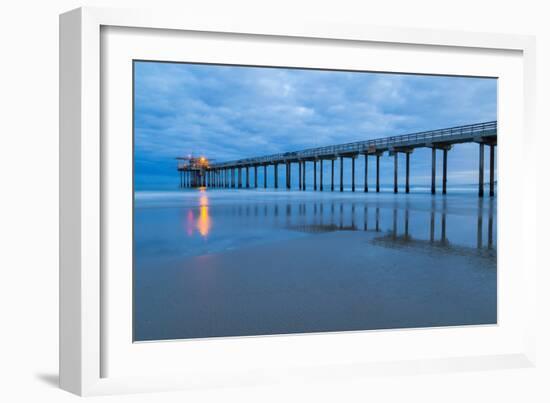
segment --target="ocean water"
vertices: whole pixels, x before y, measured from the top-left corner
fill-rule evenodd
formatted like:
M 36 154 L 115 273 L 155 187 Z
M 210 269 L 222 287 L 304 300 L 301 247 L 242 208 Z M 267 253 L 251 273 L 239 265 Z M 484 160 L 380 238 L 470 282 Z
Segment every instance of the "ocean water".
M 135 341 L 400 328 L 492 324 L 497 323 L 497 241 L 496 198 L 478 198 L 473 187 L 450 189 L 447 196 L 418 192 L 409 194 L 346 192 L 325 192 L 252 189 L 213 189 L 166 191 L 138 191 L 135 195 L 134 226 L 134 337 Z

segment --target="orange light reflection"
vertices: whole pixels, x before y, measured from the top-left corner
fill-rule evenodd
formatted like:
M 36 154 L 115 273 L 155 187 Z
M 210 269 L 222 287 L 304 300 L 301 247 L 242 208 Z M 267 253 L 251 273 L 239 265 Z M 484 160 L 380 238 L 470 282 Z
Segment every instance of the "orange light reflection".
M 199 216 L 197 222 L 197 229 L 202 236 L 205 237 L 209 234 L 212 225 L 210 216 L 209 215 L 208 198 L 205 191 L 201 189 L 201 195 L 199 201 Z
M 186 216 L 185 225 L 186 232 L 188 236 L 193 236 L 195 231 L 198 231 L 203 238 L 207 237 L 212 227 L 212 222 L 211 218 L 209 214 L 209 207 L 208 205 L 209 201 L 205 189 L 199 189 L 200 193 L 199 204 L 199 210 L 197 218 L 192 210 L 194 209 L 189 209 Z

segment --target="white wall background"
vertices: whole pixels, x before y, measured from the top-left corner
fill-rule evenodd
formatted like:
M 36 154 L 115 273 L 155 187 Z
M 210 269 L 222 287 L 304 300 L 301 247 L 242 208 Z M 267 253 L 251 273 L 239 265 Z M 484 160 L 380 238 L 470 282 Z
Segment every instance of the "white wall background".
M 29 401 L 56 402 L 75 401 L 76 397 L 57 389 L 58 281 L 58 14 L 83 5 L 118 7 L 179 7 L 180 12 L 230 16 L 245 13 L 251 17 L 268 14 L 274 19 L 298 19 L 307 18 L 379 25 L 461 29 L 465 30 L 530 34 L 537 35 L 539 85 L 537 97 L 539 168 L 539 267 L 550 268 L 544 251 L 549 212 L 543 212 L 541 206 L 549 204 L 550 169 L 544 163 L 545 153 L 550 150 L 548 129 L 543 124 L 550 110 L 550 46 L 549 11 L 545 10 L 545 1 L 526 0 L 515 2 L 469 0 L 451 1 L 431 0 L 339 1 L 305 0 L 229 1 L 199 0 L 179 1 L 113 0 L 109 1 L 37 0 L 5 0 L 0 6 L 0 214 L 0 382 L 0 400 L 7 402 Z M 540 304 L 539 363 L 536 369 L 433 375 L 405 376 L 395 378 L 379 377 L 324 384 L 284 385 L 280 387 L 233 389 L 94 398 L 100 401 L 156 402 L 161 401 L 252 402 L 263 401 L 419 401 L 426 402 L 507 401 L 550 402 L 550 381 L 549 275 L 541 270 Z

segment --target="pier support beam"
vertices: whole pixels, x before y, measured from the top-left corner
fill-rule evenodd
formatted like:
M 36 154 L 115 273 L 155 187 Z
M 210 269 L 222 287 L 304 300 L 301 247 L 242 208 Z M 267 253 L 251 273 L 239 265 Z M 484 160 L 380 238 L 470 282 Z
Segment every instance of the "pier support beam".
M 183 188 L 183 171 L 180 171 L 180 188 Z
M 364 176 L 364 192 L 368 192 L 368 153 L 365 153 L 364 156 L 365 161 Z
M 267 188 L 267 165 L 268 164 L 264 165 L 264 179 L 263 177 L 264 181 L 264 189 Z
M 479 197 L 483 197 L 484 193 L 484 144 L 480 142 L 479 147 L 479 184 L 478 195 Z
M 302 178 L 303 189 L 305 192 L 306 188 L 306 161 L 303 161 L 303 166 L 302 173 L 303 177 Z
M 376 193 L 379 193 L 380 191 L 380 154 L 377 154 L 376 157 Z
M 410 184 L 409 180 L 410 174 L 410 154 L 408 151 L 406 154 L 406 190 L 405 188 L 406 193 L 409 193 L 410 191 Z
M 285 189 L 288 189 L 288 162 L 285 162 Z
M 332 159 L 331 160 L 331 191 L 334 191 L 334 161 L 336 160 Z
M 250 186 L 249 175 L 250 177 L 249 172 L 249 168 L 250 167 L 246 166 L 246 188 L 249 188 Z
M 302 190 L 302 162 L 300 161 L 298 161 L 299 171 L 298 175 L 299 177 L 299 190 Z
M 448 151 L 447 149 L 443 149 L 443 167 L 442 186 L 442 194 L 446 194 L 447 192 L 447 155 Z
M 291 163 L 289 162 L 287 162 L 287 189 L 291 190 Z
M 274 186 L 277 190 L 278 186 L 278 165 L 276 162 L 274 165 Z
M 398 193 L 398 152 L 395 152 L 394 155 L 394 193 Z
M 321 159 L 320 162 L 320 176 L 319 187 L 320 191 L 323 191 L 323 159 Z
M 313 190 L 316 191 L 317 189 L 317 161 L 315 160 L 313 160 L 313 165 L 314 169 L 313 174 L 313 181 L 314 185 L 313 186 Z
M 344 189 L 343 185 L 343 181 L 344 163 L 344 158 L 342 157 L 340 157 L 340 192 L 343 192 Z
M 258 179 L 257 170 L 258 166 L 256 164 L 254 167 L 254 187 L 257 188 L 258 186 Z
M 355 192 L 355 156 L 353 156 L 351 157 L 352 171 L 352 192 Z
M 490 148 L 490 183 L 489 181 L 490 189 L 489 196 L 494 198 L 494 153 L 495 145 L 491 143 Z
M 432 161 L 431 180 L 431 193 L 434 194 L 435 194 L 435 189 L 436 189 L 435 185 L 436 173 L 436 148 L 434 147 L 432 147 Z
M 242 188 L 242 167 L 238 167 L 238 187 L 239 189 Z

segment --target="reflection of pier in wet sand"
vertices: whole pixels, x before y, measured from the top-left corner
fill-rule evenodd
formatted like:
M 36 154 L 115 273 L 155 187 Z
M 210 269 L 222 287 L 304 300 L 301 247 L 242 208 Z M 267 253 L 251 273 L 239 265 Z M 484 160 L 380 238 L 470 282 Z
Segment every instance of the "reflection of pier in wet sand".
M 495 223 L 493 201 L 488 202 L 486 206 L 479 199 L 475 219 L 475 225 L 472 225 L 472 235 L 471 239 L 475 239 L 475 246 L 467 247 L 454 244 L 447 238 L 448 224 L 447 200 L 443 199 L 441 205 L 435 205 L 432 199 L 429 212 L 419 209 L 409 208 L 406 204 L 398 207 L 390 207 L 384 204 L 343 201 L 296 203 L 289 202 L 285 203 L 266 204 L 261 207 L 254 206 L 254 217 L 258 217 L 257 210 L 262 207 L 264 217 L 273 217 L 277 224 L 291 230 L 307 233 L 322 233 L 342 231 L 359 231 L 381 234 L 373 240 L 381 245 L 390 246 L 429 247 L 443 247 L 450 251 L 454 249 L 460 253 L 482 249 L 490 250 L 494 248 Z M 413 218 L 417 218 L 415 228 L 422 227 L 429 228 L 428 236 L 424 237 L 418 234 L 412 234 L 410 222 Z M 244 210 L 239 206 L 234 206 L 230 209 L 238 216 L 251 216 L 248 208 Z M 277 221 L 280 216 L 285 217 L 283 222 Z

